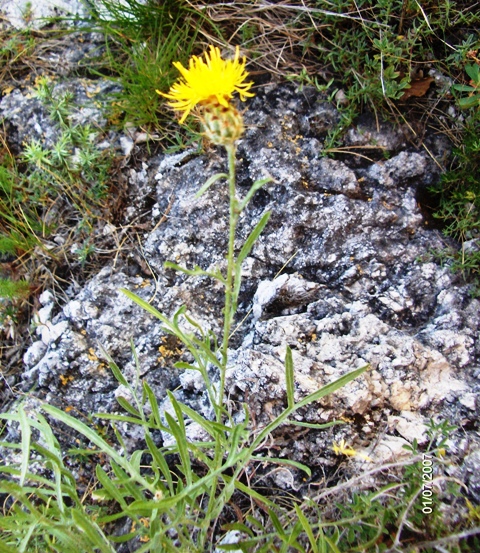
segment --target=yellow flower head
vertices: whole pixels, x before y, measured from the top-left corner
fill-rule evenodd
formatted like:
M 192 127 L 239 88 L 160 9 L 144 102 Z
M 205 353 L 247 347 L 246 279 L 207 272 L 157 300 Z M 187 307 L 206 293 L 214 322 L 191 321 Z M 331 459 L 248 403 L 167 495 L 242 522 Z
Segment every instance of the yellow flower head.
M 157 90 L 158 93 L 171 101 L 167 104 L 174 109 L 183 112 L 179 123 L 183 123 L 190 112 L 196 105 L 204 103 L 218 103 L 225 107 L 229 107 L 229 101 L 232 97 L 234 92 L 238 92 L 242 101 L 255 95 L 249 91 L 253 83 L 245 81 L 248 75 L 245 69 L 245 59 L 240 60 L 238 46 L 233 60 L 222 60 L 218 47 L 210 46 L 210 52 L 204 52 L 204 58 L 195 56 L 190 58 L 188 70 L 179 62 L 174 62 L 174 66 L 180 71 L 181 77 L 177 82 L 173 84 L 168 93 L 163 93 Z
M 356 451 L 353 447 L 347 444 L 343 438 L 338 444 L 336 441 L 333 442 L 332 447 L 333 452 L 337 455 L 344 455 L 349 457 L 353 457 L 357 456 L 369 462 L 372 462 L 372 459 L 366 455 Z
M 336 441 L 333 442 L 332 447 L 333 452 L 337 455 L 344 455 L 352 457 L 356 455 L 356 452 L 353 447 L 347 444 L 343 438 L 338 444 Z

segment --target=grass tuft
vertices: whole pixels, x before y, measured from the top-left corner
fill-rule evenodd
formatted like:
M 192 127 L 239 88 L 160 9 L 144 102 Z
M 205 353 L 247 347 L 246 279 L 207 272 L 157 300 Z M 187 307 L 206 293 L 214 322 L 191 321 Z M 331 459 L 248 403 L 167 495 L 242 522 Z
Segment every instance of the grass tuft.
M 172 65 L 175 60 L 185 63 L 198 46 L 200 30 L 209 26 L 208 20 L 199 12 L 192 9 L 187 2 L 172 0 L 160 3 L 149 0 L 145 4 L 130 0 L 120 3 L 103 0 L 101 7 L 91 12 L 93 24 L 105 37 L 105 53 L 103 59 L 104 68 L 100 72 L 105 72 L 121 85 L 121 91 L 114 95 L 110 108 L 110 119 L 113 123 L 128 124 L 141 127 L 163 141 L 175 143 L 175 133 L 178 129 L 172 127 L 172 115 L 164 106 L 164 102 L 155 90 L 167 90 L 178 76 L 178 72 Z

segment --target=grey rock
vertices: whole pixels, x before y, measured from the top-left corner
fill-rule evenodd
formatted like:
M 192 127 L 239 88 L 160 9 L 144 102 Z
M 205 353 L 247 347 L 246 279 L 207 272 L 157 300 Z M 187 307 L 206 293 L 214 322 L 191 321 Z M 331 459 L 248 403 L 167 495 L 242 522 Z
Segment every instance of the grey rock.
M 478 449 L 479 444 L 477 443 L 477 449 L 465 457 L 463 468 L 464 476 L 468 489 L 469 494 L 474 497 L 476 502 L 480 502 L 480 449 Z
M 219 545 L 225 545 L 236 544 L 248 537 L 247 535 L 239 531 L 235 530 L 231 530 L 226 533 L 224 537 L 220 540 Z M 229 549 L 235 553 L 241 553 L 242 549 Z M 215 553 L 221 553 L 222 549 L 215 548 Z
M 48 18 L 51 18 L 68 15 L 68 16 L 77 15 L 85 16 L 87 12 L 84 3 L 79 0 L 36 0 L 34 3 L 27 0 L 0 0 L 0 11 L 13 26 L 19 29 L 31 28 L 38 29 L 48 25 L 49 21 Z
M 401 135 L 382 126 L 381 136 L 370 133 L 368 141 L 377 140 L 392 154 L 389 160 L 328 159 L 322 156 L 321 140 L 339 114 L 310 88 L 299 95 L 291 85 L 270 89 L 254 98 L 245 115 L 248 129 L 238 146 L 238 194 L 243 196 L 256 179 L 271 176 L 274 180 L 260 189 L 241 218 L 236 243 L 237 252 L 264 212 L 271 211 L 269 223 L 244 264 L 239 303 L 238 323 L 245 318 L 232 339 L 227 379 L 228 397 L 232 405 L 247 402 L 255 425 L 267 423 L 286 406 L 284 358 L 287 344 L 292 348 L 295 371 L 295 398 L 300 399 L 352 370 L 369 363 L 369 371 L 337 392 L 297 413 L 298 419 L 319 424 L 340 418 L 360 420 L 360 431 L 349 425 L 344 429 L 309 433 L 282 446 L 281 454 L 322 467 L 338 463 L 331 450 L 332 440 L 345 438 L 376 462 L 384 462 L 404 453 L 414 434 L 424 435 L 424 425 L 433 415 L 458 423 L 477 414 L 480 315 L 478 299 L 470 297 L 468 287 L 448 270 L 430 259 L 429 252 L 443 247 L 445 240 L 438 231 L 429 229 L 417 201 L 418 192 L 438 177 L 438 166 L 422 150 L 406 149 Z M 228 229 L 228 200 L 225 182 L 219 181 L 200 198 L 194 196 L 210 175 L 227 170 L 224 152 L 213 148 L 206 154 L 159 155 L 130 170 L 131 220 L 154 204 L 150 214 L 152 229 L 142 237 L 142 260 L 137 262 L 139 275 L 121 263 L 106 267 L 50 319 L 53 326 L 64 325 L 62 334 L 48 342 L 42 358 L 37 345 L 26 355 L 29 365 L 24 384 L 38 383 L 46 395 L 93 412 L 118 410 L 114 396 L 125 394 L 108 369 L 104 350 L 113 358 L 131 384 L 145 378 L 154 391 L 163 410 L 171 409 L 165 390 L 174 390 L 177 398 L 211 418 L 211 407 L 197 374 L 181 373 L 172 367 L 177 360 L 192 360 L 182 346 L 163 330 L 161 323 L 117 291 L 124 286 L 170 317 L 185 303 L 191 316 L 205 328 L 222 335 L 223 287 L 206 277 L 188 277 L 163 266 L 167 260 L 189 268 L 198 265 L 205 270 L 224 269 Z M 139 361 L 137 368 L 128 343 L 132 338 Z M 191 436 L 198 437 L 201 429 L 189 424 Z M 367 145 L 351 132 L 351 144 Z
M 30 368 L 36 365 L 43 357 L 47 349 L 47 345 L 41 340 L 37 340 L 31 345 L 25 353 L 23 357 L 23 361 L 26 367 Z
M 37 140 L 48 148 L 52 147 L 59 138 L 60 130 L 58 126 L 52 123 L 47 107 L 43 105 L 41 101 L 35 97 L 33 89 L 21 91 L 16 88 L 12 93 L 4 96 L 0 102 L 0 115 L 4 118 L 7 125 L 9 141 L 19 147 L 32 140 Z M 83 126 L 89 124 L 97 128 L 105 127 L 106 121 L 102 106 L 107 95 L 112 93 L 119 89 L 114 82 L 107 80 L 92 80 L 75 78 L 52 84 L 52 93 L 54 97 L 61 97 L 67 93 L 72 94 L 72 102 L 75 107 L 70 117 L 70 124 Z
M 292 306 L 305 305 L 315 298 L 316 294 L 320 288 L 318 284 L 311 282 L 305 280 L 296 275 L 289 275 L 285 274 L 276 278 L 272 281 L 263 281 L 259 283 L 257 290 L 253 299 L 253 305 L 252 309 L 254 320 L 258 320 L 266 310 L 276 304 L 278 310 L 280 305 Z

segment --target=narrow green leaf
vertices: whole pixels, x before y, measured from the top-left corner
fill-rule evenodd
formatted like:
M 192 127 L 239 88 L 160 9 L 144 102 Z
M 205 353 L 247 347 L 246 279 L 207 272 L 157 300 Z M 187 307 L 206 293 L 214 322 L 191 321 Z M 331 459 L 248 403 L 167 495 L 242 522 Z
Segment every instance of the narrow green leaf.
M 70 472 L 64 469 L 60 447 L 54 435 L 50 426 L 45 418 L 40 414 L 38 414 L 38 424 L 47 448 L 43 448 L 42 446 L 36 447 L 37 451 L 41 447 L 44 451 L 42 452 L 50 462 L 54 474 L 56 495 L 59 508 L 62 513 L 64 512 L 62 477 L 62 468 L 65 475 L 69 475 L 75 487 L 75 481 Z
M 128 451 L 128 447 L 126 445 L 122 435 L 118 429 L 116 425 L 112 424 L 111 426 L 113 429 L 116 438 L 120 447 L 124 452 Z M 125 458 L 125 462 L 129 462 L 126 460 Z
M 229 523 L 222 525 L 222 529 L 227 530 L 234 530 L 245 533 L 251 537 L 255 536 L 251 528 L 244 524 L 239 522 L 234 522 L 236 523 Z M 263 531 L 263 526 L 261 528 Z
M 294 394 L 294 373 L 292 351 L 289 345 L 286 349 L 285 364 L 286 392 L 287 396 L 287 403 L 289 408 L 293 408 L 295 403 Z
M 175 368 L 188 370 L 201 371 L 201 369 L 197 366 L 193 365 L 189 363 L 183 362 L 176 362 L 174 365 Z
M 456 84 L 452 86 L 453 89 L 462 92 L 472 92 L 475 90 L 473 86 L 467 85 Z
M 130 299 L 138 305 L 148 312 L 153 315 L 167 325 L 168 328 L 171 328 L 171 323 L 169 319 L 163 314 L 147 302 L 132 292 L 124 288 L 120 288 L 120 291 L 126 295 Z
M 123 511 L 128 510 L 128 506 L 122 494 L 115 484 L 111 481 L 109 477 L 100 464 L 97 464 L 95 468 L 96 476 L 98 480 L 110 498 L 114 499 L 119 505 Z
M 327 423 L 322 424 L 302 422 L 303 421 L 287 420 L 286 419 L 285 424 L 287 424 L 302 427 L 322 430 L 337 425 L 343 425 L 346 423 L 343 421 L 337 421 L 337 420 Z
M 18 422 L 19 418 L 17 414 L 5 413 L 0 413 L 0 419 L 8 420 L 10 421 L 14 421 Z
M 198 357 L 197 362 L 203 358 L 203 363 L 200 364 L 204 366 L 206 362 L 210 362 L 213 366 L 220 367 L 221 362 L 211 350 L 209 344 L 199 339 L 192 335 L 192 342 L 197 348 L 196 352 Z
M 173 481 L 171 475 L 170 469 L 161 451 L 157 448 L 148 432 L 145 435 L 145 440 L 149 451 L 154 461 L 158 467 L 167 483 L 169 489 L 171 494 L 174 495 L 174 490 Z
M 215 183 L 217 181 L 222 178 L 228 179 L 228 175 L 224 173 L 217 173 L 209 178 L 196 194 L 194 198 L 198 198 L 200 197 L 207 191 L 209 187 Z
M 136 417 L 132 417 L 124 415 L 120 415 L 105 413 L 95 413 L 93 416 L 100 418 L 104 420 L 111 420 L 115 421 L 126 422 L 140 425 L 147 426 L 146 422 Z
M 206 419 L 196 411 L 192 409 L 186 405 L 182 403 L 178 402 L 180 406 L 183 413 L 184 413 L 203 428 L 214 438 L 219 438 L 221 435 L 227 428 L 222 425 L 222 430 L 218 430 L 213 422 Z
M 135 450 L 130 457 L 130 462 L 137 472 L 140 472 L 141 468 L 141 462 L 144 451 L 142 450 Z
M 126 514 L 122 511 L 119 512 L 111 515 L 100 516 L 97 520 L 99 524 L 107 524 L 111 522 L 114 522 L 120 519 L 125 518 Z M 99 494 L 101 499 L 103 499 L 102 494 Z M 106 498 L 110 500 L 110 498 L 107 494 Z M 100 492 L 102 491 L 101 489 Z
M 240 444 L 241 440 L 245 437 L 245 424 L 238 424 L 234 426 L 228 445 L 229 451 L 227 459 L 227 464 L 229 461 L 232 465 L 238 463 L 241 459 L 247 452 L 246 448 L 242 448 Z
M 67 414 L 54 406 L 46 404 L 47 405 L 43 405 L 42 409 L 71 428 L 77 431 L 83 435 L 103 452 L 118 464 L 127 470 L 130 468 L 128 462 L 117 450 L 112 447 L 100 436 L 91 428 L 82 422 Z
M 26 475 L 26 480 L 37 483 L 43 486 L 43 492 L 47 495 L 51 495 L 52 491 L 49 491 L 52 486 L 51 480 L 33 473 L 27 472 Z M 0 467 L 0 474 L 8 474 L 14 476 L 19 479 L 20 475 L 20 470 L 14 467 Z M 25 490 L 29 490 L 31 492 L 35 492 L 36 488 L 34 487 L 29 487 L 24 485 L 21 489 Z M 0 479 L 0 490 L 5 491 L 4 486 L 5 482 Z
M 244 484 L 238 480 L 235 480 L 235 487 L 240 491 L 251 497 L 256 500 L 262 503 L 267 507 L 271 509 L 277 508 L 274 502 L 264 496 L 252 488 Z M 228 477 L 224 477 L 225 480 L 228 481 Z
M 165 426 L 162 422 L 158 405 L 158 402 L 156 397 L 148 383 L 145 381 L 143 381 L 143 388 L 146 395 L 148 399 L 149 404 L 152 411 L 152 415 L 157 429 L 166 430 Z
M 140 511 L 152 509 L 157 509 L 162 512 L 164 512 L 173 506 L 177 506 L 179 501 L 187 497 L 191 498 L 194 497 L 198 490 L 208 491 L 214 479 L 220 477 L 228 483 L 232 479 L 223 473 L 232 466 L 226 463 L 215 470 L 210 471 L 208 474 L 182 489 L 176 495 L 156 501 L 134 501 L 129 505 L 130 511 Z M 247 492 L 251 496 L 262 500 L 266 504 L 270 504 L 271 508 L 276 506 L 274 504 L 256 492 L 250 489 L 236 480 L 235 485 L 239 490 Z M 181 481 L 180 479 L 177 486 L 181 487 Z
M 267 224 L 271 214 L 268 210 L 261 218 L 248 237 L 238 255 L 237 263 L 241 264 L 249 254 L 253 246 Z
M 36 530 L 37 525 L 36 521 L 29 526 L 28 531 L 24 533 L 24 537 L 19 545 L 18 549 L 18 553 L 25 553 L 27 547 L 35 530 Z
M 319 553 L 318 545 L 317 540 L 314 535 L 313 530 L 308 520 L 303 513 L 300 508 L 296 503 L 294 507 L 298 518 L 307 536 L 310 543 L 312 553 Z M 321 528 L 319 532 L 323 535 Z
M 167 430 L 171 433 L 175 440 L 181 462 L 182 470 L 187 482 L 187 487 L 192 485 L 192 471 L 189 453 L 186 445 L 187 441 L 184 424 L 181 425 L 177 423 L 170 413 L 165 412 L 165 417 L 167 421 L 169 429 Z
M 295 405 L 295 410 L 307 405 L 320 399 L 338 390 L 365 372 L 369 367 L 369 365 L 366 365 L 358 369 L 352 371 L 344 375 L 333 382 L 328 384 L 324 386 L 319 390 L 309 395 Z
M 0 541 L 0 553 L 18 553 L 18 549 L 11 548 L 11 547 L 7 545 L 2 541 Z
M 93 521 L 93 519 L 87 516 L 82 512 L 77 509 L 71 509 L 72 520 L 75 525 L 83 531 L 95 548 L 99 548 L 102 553 L 115 553 L 115 549 L 113 547 L 108 541 L 103 533 L 97 525 Z
M 112 542 L 117 544 L 124 543 L 137 537 L 137 532 L 139 531 L 135 531 L 119 536 L 109 536 L 109 538 Z M 138 548 L 137 551 L 138 553 Z
M 192 317 L 187 314 L 189 313 L 184 312 L 183 315 L 189 324 L 196 329 L 197 329 L 201 337 L 204 338 L 205 336 L 205 332 L 202 325 L 198 322 Z
M 126 493 L 124 494 L 132 497 L 138 500 L 143 500 L 144 496 L 142 491 L 142 487 L 138 485 L 136 481 L 131 478 L 124 470 L 113 462 L 110 463 L 114 472 L 118 479 L 117 485 L 123 487 Z M 133 454 L 130 460 L 130 467 L 129 473 L 140 474 L 140 461 L 142 453 L 142 450 L 136 450 Z
M 248 204 L 251 199 L 256 192 L 257 191 L 266 184 L 273 181 L 273 178 L 269 177 L 255 181 L 240 204 L 239 211 L 243 211 Z
M 128 388 L 129 388 L 129 384 L 123 375 L 118 366 L 109 355 L 107 352 L 102 349 L 102 354 L 106 357 L 109 367 L 111 370 L 115 378 L 119 383 Z
M 202 276 L 209 277 L 215 280 L 217 280 L 225 284 L 225 279 L 222 274 L 218 271 L 206 271 L 202 269 L 197 265 L 192 269 L 188 269 L 169 261 L 164 262 L 164 267 L 167 268 L 172 269 L 190 276 Z
M 311 394 L 296 404 L 292 407 L 287 407 L 282 413 L 259 432 L 249 448 L 249 453 L 252 454 L 258 446 L 270 433 L 286 421 L 297 410 L 302 407 L 320 399 L 334 392 L 359 376 L 368 369 L 369 365 L 363 367 L 350 372 L 331 383 L 327 384 L 317 391 Z
M 255 528 L 260 531 L 264 531 L 265 530 L 265 526 L 263 521 L 257 520 L 254 516 L 247 514 L 245 518 L 247 523 L 249 523 L 250 527 Z
M 323 536 L 325 541 L 329 546 L 332 552 L 333 553 L 341 553 L 340 549 L 337 546 L 333 541 L 333 540 L 327 537 L 327 536 Z
M 300 523 L 296 522 L 294 526 L 290 531 L 289 538 L 286 545 L 290 548 L 293 547 L 301 553 L 306 553 L 305 549 L 302 545 L 298 543 L 297 538 L 302 532 L 302 527 Z M 288 552 L 291 549 L 287 549 Z
M 234 313 L 237 307 L 236 302 L 239 294 L 241 282 L 241 277 L 242 263 L 249 254 L 255 243 L 268 222 L 270 216 L 270 212 L 266 212 L 262 217 L 250 234 L 242 247 L 242 248 L 238 255 L 235 267 L 235 272 L 233 296 L 234 300 L 233 309 Z
M 271 509 L 269 509 L 268 513 L 269 517 L 272 522 L 274 527 L 282 541 L 286 540 L 286 536 L 285 531 L 283 525 L 280 521 L 275 512 Z
M 22 456 L 21 463 L 20 482 L 20 486 L 24 485 L 29 463 L 30 453 L 31 429 L 26 413 L 25 413 L 23 405 L 20 405 L 18 412 L 19 418 L 20 427 L 22 435 L 21 438 L 21 446 Z
M 285 465 L 294 467 L 301 470 L 306 473 L 311 478 L 311 471 L 309 467 L 299 462 L 292 460 L 284 458 L 254 456 L 253 456 L 250 459 L 264 463 L 270 463 Z
M 135 417 L 139 417 L 138 418 L 140 425 L 142 421 L 141 416 L 141 415 L 137 409 L 131 405 L 128 400 L 121 396 L 118 396 L 116 399 L 120 406 Z

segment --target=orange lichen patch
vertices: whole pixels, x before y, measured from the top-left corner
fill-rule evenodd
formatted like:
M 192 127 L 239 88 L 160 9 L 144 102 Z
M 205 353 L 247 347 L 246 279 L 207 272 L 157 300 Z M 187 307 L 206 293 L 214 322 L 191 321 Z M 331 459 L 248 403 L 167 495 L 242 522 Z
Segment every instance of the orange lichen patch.
M 150 524 L 150 520 L 148 518 L 142 517 L 138 520 L 145 528 L 149 528 Z M 131 531 L 132 533 L 136 531 L 137 526 L 137 522 L 136 521 L 132 521 L 131 527 Z M 140 536 L 140 541 L 145 543 L 146 542 L 150 541 L 150 540 L 149 536 Z
M 160 355 L 157 359 L 161 366 L 165 366 L 168 360 L 173 358 L 177 358 L 183 354 L 183 350 L 173 336 L 165 336 L 161 338 L 162 344 L 158 347 L 158 351 Z
M 74 377 L 71 375 L 67 376 L 60 374 L 59 376 L 62 386 L 65 386 L 70 382 L 74 380 Z
M 94 350 L 92 349 L 94 348 L 89 348 L 87 356 L 90 361 L 98 361 L 99 359 Z
M 145 288 L 151 285 L 151 280 L 145 279 L 140 283 L 135 285 L 136 290 L 137 289 L 140 288 Z

